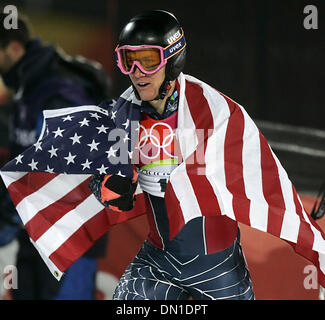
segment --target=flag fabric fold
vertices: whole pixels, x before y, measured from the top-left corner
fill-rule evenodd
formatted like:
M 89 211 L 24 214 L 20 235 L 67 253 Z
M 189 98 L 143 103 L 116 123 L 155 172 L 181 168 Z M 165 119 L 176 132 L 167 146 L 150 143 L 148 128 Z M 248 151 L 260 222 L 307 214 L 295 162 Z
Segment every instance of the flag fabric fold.
M 325 281 L 325 234 L 315 222 L 305 211 L 296 191 L 284 169 L 262 134 L 244 108 L 228 97 L 201 81 L 189 76 L 181 76 L 179 80 L 180 102 L 179 119 L 186 119 L 178 124 L 179 140 L 185 139 L 189 142 L 181 144 L 182 155 L 185 160 L 172 172 L 165 196 L 169 218 L 175 221 L 171 227 L 171 237 L 175 236 L 186 222 L 196 217 L 219 214 L 225 215 L 237 221 L 285 240 L 292 246 L 297 253 L 308 259 L 318 268 L 319 281 L 324 287 Z M 200 129 L 205 127 L 206 131 L 201 133 Z M 187 131 L 185 137 L 180 135 Z M 189 127 L 193 134 L 189 134 Z
M 78 107 L 44 111 L 44 120 L 42 132 L 37 142 L 2 168 L 1 175 L 16 208 L 32 242 L 54 276 L 59 280 L 66 269 L 74 262 L 98 239 L 113 225 L 144 213 L 144 203 L 139 195 L 135 209 L 127 212 L 117 213 L 104 207 L 90 191 L 88 184 L 93 174 L 104 174 L 109 173 L 132 177 L 132 169 L 129 156 L 123 162 L 116 164 L 117 152 L 116 137 L 125 138 L 125 132 L 118 131 L 110 142 L 108 134 L 116 129 L 113 117 L 109 116 L 108 110 L 113 108 L 115 101 L 109 101 L 99 106 L 82 106 Z M 126 145 L 125 150 L 129 149 L 129 140 L 125 140 L 122 144 Z
M 205 83 L 193 77 L 181 73 L 176 82 L 179 95 L 178 124 L 176 136 L 180 149 L 182 161 L 172 173 L 166 189 L 165 198 L 170 227 L 170 238 L 174 237 L 188 221 L 200 216 L 226 215 L 232 219 L 273 235 L 287 241 L 297 253 L 310 260 L 319 269 L 319 282 L 325 286 L 325 234 L 305 211 L 297 193 L 286 172 L 261 133 L 243 107 Z M 116 173 L 131 177 L 132 173 L 132 153 L 137 139 L 138 127 L 141 115 L 139 104 L 131 87 L 125 91 L 114 105 L 107 107 L 83 106 L 78 109 L 64 109 L 45 114 L 43 133 L 37 143 L 7 164 L 0 172 L 33 242 L 52 271 L 60 274 L 88 248 L 99 233 L 107 231 L 110 226 L 145 213 L 144 203 L 140 190 L 133 211 L 118 213 L 104 208 L 89 191 L 87 183 L 92 174 Z M 84 149 L 74 150 L 80 141 Z M 111 133 L 116 129 L 120 130 L 110 138 Z M 60 138 L 60 144 L 53 143 Z M 36 157 L 42 151 L 43 157 Z M 59 162 L 51 162 L 55 157 Z M 49 120 L 55 120 L 53 126 Z M 70 126 L 63 126 L 68 121 Z

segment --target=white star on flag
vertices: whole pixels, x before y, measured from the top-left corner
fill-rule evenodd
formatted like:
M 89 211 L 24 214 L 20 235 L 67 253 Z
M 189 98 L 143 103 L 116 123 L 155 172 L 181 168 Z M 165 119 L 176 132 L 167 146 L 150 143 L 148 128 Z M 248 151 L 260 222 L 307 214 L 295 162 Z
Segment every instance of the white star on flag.
M 72 155 L 70 151 L 67 157 L 65 157 L 63 158 L 67 160 L 67 165 L 71 163 L 75 163 L 74 160 L 74 159 L 76 156 L 77 155 Z
M 107 129 L 109 129 L 109 127 L 105 127 L 103 124 L 99 127 L 96 127 L 97 131 L 98 129 L 98 134 L 103 133 L 107 133 Z
M 58 127 L 56 131 L 53 131 L 54 135 L 55 134 L 54 138 L 58 137 L 59 136 L 63 137 L 62 133 L 66 130 L 64 129 L 60 129 L 60 127 Z
M 56 153 L 58 149 L 59 148 L 54 148 L 53 144 L 51 147 L 51 150 L 48 150 L 49 154 L 50 152 L 50 158 L 54 157 L 53 156 L 57 157 L 57 153 Z
M 109 151 L 104 152 L 107 153 L 107 158 L 109 158 L 111 156 L 115 157 L 116 155 L 117 149 L 113 149 L 113 146 L 111 146 L 109 150 Z
M 74 116 L 69 115 L 67 116 L 63 118 L 62 117 L 63 122 L 68 121 L 72 121 L 72 118 L 74 118 Z
M 31 162 L 31 163 L 28 164 L 28 166 L 30 166 L 32 170 L 37 170 L 38 169 L 37 166 L 38 162 L 35 162 L 33 158 Z
M 114 99 L 112 99 L 111 103 L 108 105 L 112 107 L 116 104 L 117 101 Z
M 130 122 L 128 118 L 125 123 L 121 124 L 126 127 L 124 128 L 127 129 L 129 125 L 129 121 Z
M 90 152 L 92 152 L 94 150 L 98 151 L 98 150 L 97 146 L 101 143 L 95 141 L 94 139 L 93 139 L 91 144 L 87 144 L 90 148 Z
M 19 163 L 23 164 L 22 163 L 22 158 L 25 156 L 21 154 L 19 155 L 16 157 L 15 156 L 16 164 L 17 165 Z
M 85 117 L 83 120 L 78 122 L 79 124 L 80 122 L 80 127 L 82 127 L 86 125 L 87 126 L 89 126 L 89 119 L 88 121 Z
M 90 113 L 90 116 L 94 118 L 96 118 L 96 120 L 100 120 L 98 119 L 103 118 L 96 113 Z
M 116 117 L 116 115 L 117 111 L 115 111 L 113 112 L 112 110 L 111 114 L 111 118 L 113 121 Z
M 126 177 L 126 175 L 124 175 L 120 172 L 122 171 L 117 171 L 119 172 L 115 175 L 118 175 L 122 177 Z
M 127 140 L 131 140 L 130 139 L 128 135 L 128 134 L 127 132 L 124 138 L 123 139 L 124 144 Z
M 33 144 L 35 147 L 35 152 L 39 150 L 42 150 L 41 144 L 43 143 L 40 141 L 38 141 L 34 144 Z
M 105 167 L 102 163 L 101 167 L 96 169 L 97 170 L 99 171 L 99 174 L 106 174 L 106 169 L 107 171 L 108 167 Z
M 48 164 L 47 167 L 48 168 L 44 171 L 50 173 L 54 173 L 54 168 L 50 168 Z
M 80 142 L 81 144 L 80 139 L 82 136 L 78 136 L 76 132 L 73 137 L 70 137 L 68 138 L 72 140 L 72 145 L 74 145 L 76 143 L 80 144 Z
M 82 171 L 83 170 L 87 169 L 85 168 L 90 169 L 90 165 L 94 162 L 88 160 L 87 158 L 85 162 L 81 164 L 83 167 Z

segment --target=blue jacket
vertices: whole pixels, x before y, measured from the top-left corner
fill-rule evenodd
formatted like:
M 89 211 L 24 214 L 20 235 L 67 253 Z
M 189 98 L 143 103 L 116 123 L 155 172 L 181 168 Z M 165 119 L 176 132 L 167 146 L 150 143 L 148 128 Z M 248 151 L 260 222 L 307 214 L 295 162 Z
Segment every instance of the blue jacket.
M 9 145 L 10 159 L 12 159 L 36 142 L 42 128 L 42 111 L 46 109 L 53 109 L 91 104 L 96 105 L 110 98 L 111 84 L 110 79 L 100 64 L 81 57 L 71 57 L 52 46 L 42 44 L 39 39 L 33 39 L 27 45 L 25 54 L 9 72 L 3 75 L 3 80 L 6 86 L 14 90 L 15 94 L 10 106 L 11 112 L 9 139 Z M 9 212 L 15 211 L 11 202 L 5 199 L 4 192 L 0 191 L 0 207 L 2 214 L 0 218 L 0 246 L 2 238 L 7 244 L 15 235 L 9 227 L 10 237 L 1 227 L 11 219 L 15 220 L 17 215 L 10 216 Z M 106 241 L 105 236 L 95 244 L 86 254 L 93 256 L 101 256 L 105 253 Z M 19 236 L 21 250 L 35 251 L 30 245 L 27 234 L 24 230 Z M 2 215 L 6 211 L 6 218 Z
M 110 80 L 100 65 L 83 58 L 78 58 L 69 56 L 59 51 L 52 46 L 45 46 L 38 39 L 34 39 L 27 45 L 26 53 L 23 57 L 7 74 L 3 75 L 4 83 L 10 88 L 14 89 L 16 93 L 12 103 L 12 116 L 10 132 L 10 147 L 11 159 L 36 142 L 39 131 L 42 124 L 42 111 L 45 109 L 51 109 L 89 104 L 97 104 L 109 97 L 109 92 L 111 87 Z

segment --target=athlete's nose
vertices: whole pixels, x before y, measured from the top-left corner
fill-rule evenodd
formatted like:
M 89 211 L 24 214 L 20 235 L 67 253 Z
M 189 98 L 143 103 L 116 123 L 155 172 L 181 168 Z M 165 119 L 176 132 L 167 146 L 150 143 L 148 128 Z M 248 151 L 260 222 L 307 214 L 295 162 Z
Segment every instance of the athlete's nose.
M 133 72 L 135 77 L 139 78 L 145 76 L 146 74 L 141 71 L 138 66 L 134 66 L 134 72 Z

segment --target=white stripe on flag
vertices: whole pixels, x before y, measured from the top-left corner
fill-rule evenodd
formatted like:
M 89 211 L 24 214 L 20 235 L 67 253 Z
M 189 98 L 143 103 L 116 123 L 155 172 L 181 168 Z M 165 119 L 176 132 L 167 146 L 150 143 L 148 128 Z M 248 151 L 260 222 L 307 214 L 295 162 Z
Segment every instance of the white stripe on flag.
M 321 252 L 321 253 L 325 254 L 325 252 L 324 239 L 319 231 L 312 225 L 311 224 L 311 228 L 314 234 L 314 238 L 313 249 L 315 251 Z M 325 268 L 325 265 L 324 266 Z
M 81 183 L 87 179 L 90 175 L 72 175 L 60 174 L 35 192 L 26 197 L 18 204 L 16 208 L 19 213 L 22 220 L 24 224 L 25 224 L 37 214 L 41 210 L 52 204 L 64 196 L 71 191 Z
M 235 219 L 235 217 L 232 206 L 226 205 L 232 203 L 232 195 L 225 186 L 226 186 L 226 182 L 224 162 L 224 145 L 229 115 L 229 108 L 227 103 L 223 97 L 215 90 L 203 84 L 203 94 L 208 102 L 214 123 L 213 134 L 208 138 L 205 155 L 206 171 L 206 176 L 212 187 L 217 198 L 221 213 L 227 212 L 227 214 L 230 218 Z M 213 177 L 214 176 L 218 177 L 218 184 Z M 218 107 L 212 107 L 216 105 Z M 223 196 L 220 196 L 222 192 Z
M 320 231 L 314 227 L 310 220 L 311 219 L 304 209 L 303 210 L 303 214 L 304 218 L 309 224 L 314 235 L 313 250 L 316 251 L 320 252 L 324 254 L 325 254 L 325 245 L 324 239 Z M 302 207 L 303 207 L 302 203 L 300 198 L 298 197 L 299 202 Z M 325 268 L 325 265 L 323 265 L 323 268 Z
M 243 114 L 245 123 L 244 123 L 243 146 L 243 150 L 242 154 L 243 160 L 243 175 L 245 187 L 245 192 L 248 199 L 254 200 L 250 202 L 250 211 L 249 213 L 250 225 L 255 228 L 263 231 L 267 231 L 268 219 L 268 205 L 264 197 L 263 190 L 261 160 L 260 138 L 258 129 L 242 107 L 243 106 L 239 106 Z
M 174 170 L 171 175 L 170 182 L 172 185 L 174 192 L 180 203 L 185 222 L 186 223 L 192 219 L 198 217 L 202 216 L 202 214 L 194 191 L 190 180 L 187 174 L 186 169 L 185 162 L 184 162 Z
M 92 111 L 101 113 L 106 115 L 107 117 L 108 113 L 107 110 L 106 110 L 95 105 L 81 105 L 83 106 L 69 107 L 57 109 L 52 109 L 44 110 L 43 113 L 44 117 L 48 119 L 49 118 L 55 118 L 55 117 L 67 115 L 84 111 Z
M 185 162 L 187 157 L 193 153 L 198 143 L 196 134 L 195 125 L 191 116 L 189 108 L 186 99 L 184 99 L 184 104 L 180 105 L 179 113 L 183 115 L 178 117 L 178 128 L 176 131 L 177 140 L 181 142 L 180 147 L 183 159 L 184 162 L 178 166 L 175 170 L 173 170 L 170 176 L 170 181 L 176 196 L 179 200 L 182 211 L 184 217 L 185 223 L 194 218 L 202 215 L 197 199 L 190 180 L 187 174 Z M 185 120 L 180 122 L 180 119 Z
M 84 106 L 69 107 L 57 109 L 53 109 L 45 110 L 43 112 L 43 121 L 41 133 L 38 139 L 38 141 L 42 140 L 46 131 L 46 120 L 50 118 L 54 118 L 60 116 L 76 113 L 84 111 L 92 111 L 101 113 L 106 115 L 107 117 L 108 113 L 107 110 L 104 109 L 94 105 L 82 105 Z
M 185 96 L 183 105 L 179 104 L 178 119 L 177 127 L 176 132 L 176 137 L 180 144 L 181 153 L 184 161 L 194 152 L 198 144 L 198 139 L 196 133 L 196 127 L 191 115 L 187 101 Z
M 297 243 L 299 233 L 300 223 L 300 218 L 297 213 L 297 209 L 295 204 L 291 181 L 290 181 L 286 172 L 282 166 L 280 162 L 272 150 L 271 151 L 277 165 L 281 187 L 282 192 L 286 210 L 285 210 L 281 229 L 280 238 Z
M 57 267 L 49 258 L 49 257 L 45 255 L 41 248 L 30 238 L 30 240 L 35 247 L 39 253 L 41 257 L 51 272 L 59 282 L 63 274 Z
M 206 94 L 206 97 L 210 106 L 215 106 L 210 108 L 214 121 L 214 134 L 208 139 L 206 151 L 206 171 L 208 179 L 212 185 L 217 197 L 222 215 L 226 215 L 232 219 L 236 220 L 232 204 L 233 196 L 229 191 L 226 185 L 225 158 L 224 147 L 230 113 L 227 101 L 223 96 L 216 92 L 219 96 L 216 101 L 211 101 L 210 97 Z M 220 111 L 220 115 L 216 113 Z M 220 100 L 220 103 L 215 102 Z
M 0 171 L 0 174 L 7 188 L 8 188 L 10 184 L 15 182 L 16 181 L 20 179 L 28 173 L 26 172 L 14 172 L 4 171 Z
M 318 259 L 320 267 L 320 269 L 324 275 L 325 273 L 325 254 L 321 253 L 318 253 Z
M 292 189 L 292 184 L 288 177 L 287 173 L 283 168 L 280 162 L 276 156 L 272 151 L 273 156 L 277 164 L 279 171 L 279 176 L 281 184 L 282 192 L 283 192 L 286 206 L 285 219 L 286 225 L 282 225 L 281 233 L 280 237 L 286 240 L 297 242 L 299 230 L 300 222 L 295 216 L 295 214 L 298 218 L 293 198 Z M 312 249 L 319 252 L 325 254 L 324 238 L 322 236 L 319 230 L 314 227 L 310 220 L 310 218 L 303 208 L 303 205 L 298 195 L 298 200 L 302 208 L 302 214 L 305 221 L 309 224 L 314 236 L 313 246 Z
M 44 254 L 49 257 L 56 250 L 87 221 L 94 216 L 104 208 L 92 193 L 91 195 L 75 208 L 67 213 L 47 230 L 36 242 L 37 246 L 41 249 Z

